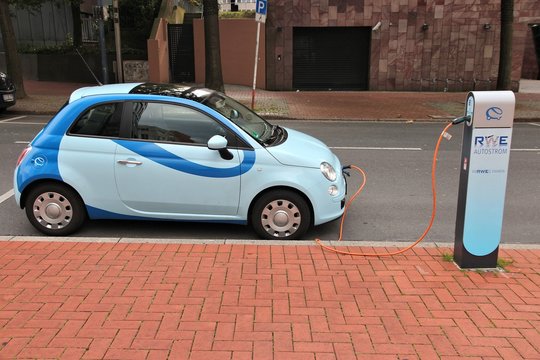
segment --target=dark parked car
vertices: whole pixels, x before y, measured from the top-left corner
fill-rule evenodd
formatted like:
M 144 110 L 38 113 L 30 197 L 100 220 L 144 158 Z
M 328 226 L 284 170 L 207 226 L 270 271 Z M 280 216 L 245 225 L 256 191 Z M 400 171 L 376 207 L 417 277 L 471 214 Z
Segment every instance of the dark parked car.
M 0 71 L 0 112 L 10 106 L 14 105 L 16 102 L 15 91 L 16 93 L 15 87 L 13 83 L 9 77 L 4 73 Z

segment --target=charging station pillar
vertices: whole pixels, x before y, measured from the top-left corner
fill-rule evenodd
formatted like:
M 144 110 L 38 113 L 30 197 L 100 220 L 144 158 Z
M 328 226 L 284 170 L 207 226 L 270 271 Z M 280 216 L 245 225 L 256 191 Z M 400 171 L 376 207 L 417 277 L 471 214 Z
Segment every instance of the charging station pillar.
M 454 261 L 462 268 L 496 268 L 501 235 L 506 187 L 515 105 L 515 97 L 512 91 L 473 91 L 468 94 L 465 111 L 465 115 L 470 117 L 464 127 L 455 235 L 454 252 Z

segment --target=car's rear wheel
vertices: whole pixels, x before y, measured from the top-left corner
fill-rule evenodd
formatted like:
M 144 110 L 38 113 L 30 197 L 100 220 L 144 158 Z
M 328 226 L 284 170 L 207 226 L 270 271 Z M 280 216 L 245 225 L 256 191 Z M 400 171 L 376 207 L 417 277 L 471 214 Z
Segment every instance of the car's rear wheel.
M 309 206 L 305 199 L 297 193 L 286 190 L 275 190 L 267 193 L 260 197 L 254 205 L 251 214 L 251 223 L 254 229 L 259 236 L 266 239 L 274 239 L 287 240 L 298 239 L 302 237 L 311 225 L 311 214 Z
M 75 191 L 68 187 L 57 183 L 49 183 L 39 185 L 30 191 L 26 199 L 25 208 L 28 219 L 35 228 L 46 235 L 59 236 L 63 236 L 68 235 L 78 230 L 83 224 L 86 218 L 86 214 L 83 202 Z

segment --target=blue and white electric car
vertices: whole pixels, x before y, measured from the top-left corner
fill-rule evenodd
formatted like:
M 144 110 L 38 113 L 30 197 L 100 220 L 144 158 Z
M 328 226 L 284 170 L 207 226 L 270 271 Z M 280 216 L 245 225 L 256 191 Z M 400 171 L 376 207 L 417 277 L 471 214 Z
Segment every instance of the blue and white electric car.
M 81 227 L 86 219 L 170 220 L 251 224 L 259 236 L 270 239 L 299 239 L 309 228 L 339 218 L 343 213 L 346 185 L 339 159 L 321 141 L 297 131 L 270 124 L 249 109 L 224 94 L 207 89 L 167 84 L 138 83 L 134 84 L 119 84 L 82 88 L 75 91 L 65 105 L 20 155 L 14 174 L 15 198 L 34 227 L 45 234 L 60 236 L 72 233 Z

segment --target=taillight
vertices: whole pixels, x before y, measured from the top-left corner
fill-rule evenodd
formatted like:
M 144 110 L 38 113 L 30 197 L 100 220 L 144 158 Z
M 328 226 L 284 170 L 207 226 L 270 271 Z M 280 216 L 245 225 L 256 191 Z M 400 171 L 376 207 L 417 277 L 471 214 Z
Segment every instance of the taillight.
M 30 145 L 23 149 L 23 150 L 19 156 L 16 165 L 16 167 L 18 167 L 22 161 L 32 148 Z

